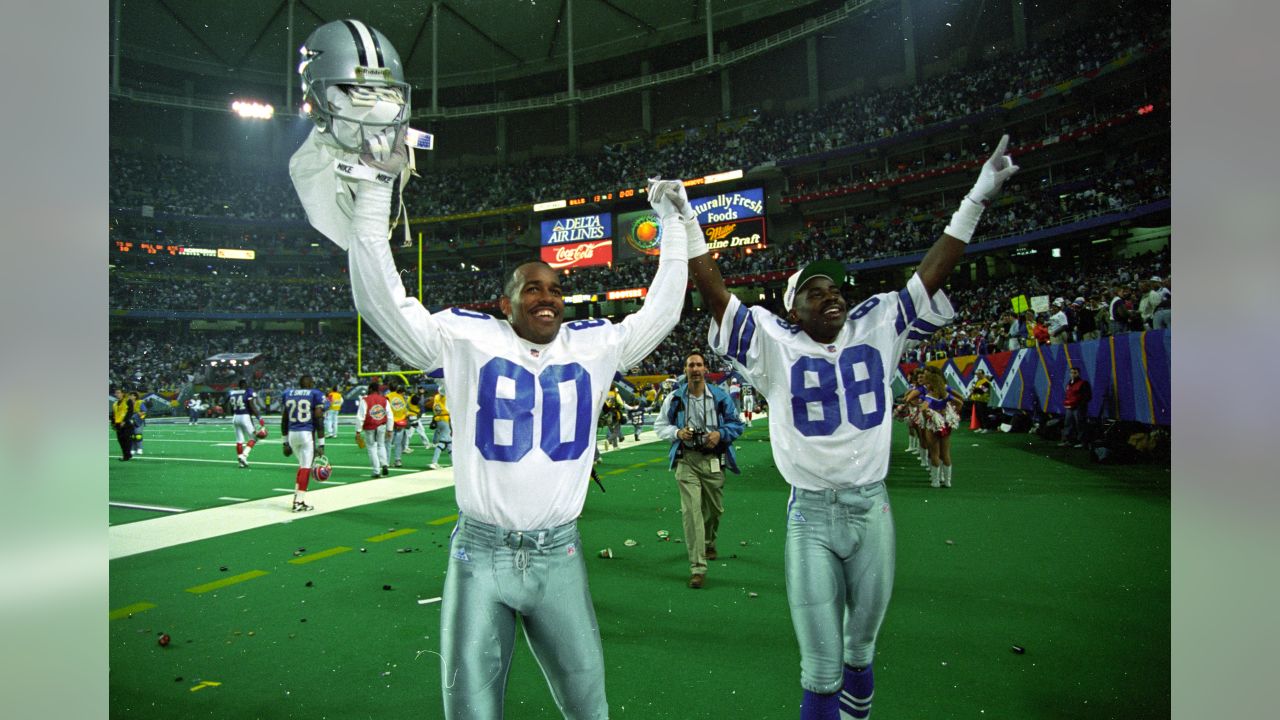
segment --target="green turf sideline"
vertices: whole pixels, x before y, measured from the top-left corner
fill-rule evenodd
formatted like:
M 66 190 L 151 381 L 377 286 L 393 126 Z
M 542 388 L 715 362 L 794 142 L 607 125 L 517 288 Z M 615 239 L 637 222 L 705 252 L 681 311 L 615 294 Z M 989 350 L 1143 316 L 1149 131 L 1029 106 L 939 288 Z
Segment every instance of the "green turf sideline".
M 453 471 L 452 467 L 439 470 L 408 472 L 398 469 L 403 474 L 337 487 L 308 491 L 308 502 L 317 508 L 313 511 L 295 514 L 291 510 L 291 495 L 273 497 L 109 527 L 110 558 L 114 559 L 177 545 L 276 524 L 283 523 L 453 486 Z M 665 442 L 653 435 L 638 441 L 631 440 L 617 449 L 632 448 L 656 442 Z M 160 460 L 183 460 L 179 458 L 145 458 Z M 606 447 L 601 454 L 615 451 Z

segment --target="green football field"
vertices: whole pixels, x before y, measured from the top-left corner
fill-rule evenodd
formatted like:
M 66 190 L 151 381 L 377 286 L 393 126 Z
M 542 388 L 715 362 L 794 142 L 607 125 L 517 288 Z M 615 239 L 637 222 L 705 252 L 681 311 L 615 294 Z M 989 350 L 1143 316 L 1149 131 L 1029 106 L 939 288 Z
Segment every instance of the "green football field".
M 456 513 L 451 486 L 325 513 L 326 489 L 311 495 L 318 512 L 294 515 L 286 511 L 296 463 L 281 455 L 277 429 L 252 453 L 248 470 L 237 467 L 230 425 L 148 425 L 144 455 L 129 463 L 110 459 L 111 531 L 140 531 L 264 505 L 271 521 L 255 528 L 186 543 L 177 531 L 168 546 L 110 561 L 110 716 L 122 718 L 433 718 L 441 716 L 439 618 L 448 538 Z M 1076 451 L 1026 435 L 956 433 L 954 488 L 932 489 L 897 425 L 889 483 L 897 530 L 897 574 L 894 596 L 877 644 L 874 718 L 1162 718 L 1170 715 L 1170 484 L 1167 466 L 1098 466 Z M 626 443 L 598 464 L 607 492 L 591 487 L 579 522 L 606 656 L 611 718 L 798 718 L 799 658 L 785 597 L 783 554 L 788 487 L 773 466 L 766 423 L 758 420 L 737 444 L 743 473 L 727 480 L 718 551 L 702 590 L 689 590 L 675 477 L 666 469 L 666 445 Z M 559 718 L 528 645 L 520 641 L 508 681 L 506 718 Z M 345 425 L 340 439 L 328 441 L 334 493 L 372 489 L 366 457 Z M 431 487 L 430 453 L 418 445 L 392 481 Z

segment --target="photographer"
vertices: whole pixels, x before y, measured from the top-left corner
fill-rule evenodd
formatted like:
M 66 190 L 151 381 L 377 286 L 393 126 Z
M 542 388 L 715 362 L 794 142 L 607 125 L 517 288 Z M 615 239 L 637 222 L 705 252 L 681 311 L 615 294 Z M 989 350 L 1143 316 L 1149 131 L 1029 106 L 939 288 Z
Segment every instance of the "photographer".
M 708 562 L 717 558 L 715 543 L 723 504 L 724 466 L 739 474 L 732 443 L 744 430 L 734 403 L 725 389 L 705 384 L 706 358 L 700 351 L 693 351 L 687 357 L 685 367 L 686 380 L 666 398 L 653 427 L 659 437 L 670 442 L 670 467 L 675 469 L 680 492 L 684 534 L 691 574 L 688 587 L 702 589 Z

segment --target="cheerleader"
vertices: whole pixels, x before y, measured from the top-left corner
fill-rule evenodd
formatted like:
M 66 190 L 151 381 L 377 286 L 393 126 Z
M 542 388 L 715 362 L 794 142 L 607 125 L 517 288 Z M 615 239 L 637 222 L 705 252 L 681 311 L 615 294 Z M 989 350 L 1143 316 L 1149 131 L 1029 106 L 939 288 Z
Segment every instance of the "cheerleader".
M 909 431 L 910 443 L 914 443 L 914 448 L 909 444 L 908 451 L 916 452 L 920 459 L 922 468 L 929 469 L 928 459 L 929 455 L 928 436 L 925 421 L 923 400 L 927 393 L 927 389 L 923 383 L 923 379 L 926 373 L 925 368 L 921 367 L 914 370 L 911 377 L 912 387 L 904 396 L 902 402 L 903 412 Z
M 924 398 L 925 433 L 928 440 L 931 487 L 951 487 L 952 465 L 950 450 L 952 430 L 960 425 L 959 410 L 964 401 L 948 389 L 944 375 L 940 371 L 925 373 L 924 383 L 928 391 Z
M 913 370 L 907 375 L 908 389 L 896 404 L 893 413 L 893 418 L 897 421 L 903 422 L 907 425 L 908 433 L 908 444 L 905 452 L 918 453 L 920 449 L 919 442 L 915 426 L 910 420 L 914 403 L 907 403 L 909 395 L 914 401 L 920 394 L 912 395 L 917 387 L 919 368 Z

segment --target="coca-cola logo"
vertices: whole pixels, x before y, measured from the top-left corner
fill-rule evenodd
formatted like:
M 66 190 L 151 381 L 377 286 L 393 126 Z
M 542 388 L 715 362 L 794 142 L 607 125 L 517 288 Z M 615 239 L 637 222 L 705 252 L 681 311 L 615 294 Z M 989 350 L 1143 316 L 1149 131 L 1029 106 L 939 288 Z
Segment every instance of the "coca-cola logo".
M 543 258 L 552 268 L 557 269 L 582 265 L 593 265 L 604 264 L 612 261 L 611 240 L 574 244 L 543 247 Z

